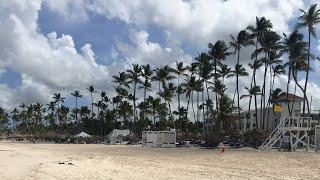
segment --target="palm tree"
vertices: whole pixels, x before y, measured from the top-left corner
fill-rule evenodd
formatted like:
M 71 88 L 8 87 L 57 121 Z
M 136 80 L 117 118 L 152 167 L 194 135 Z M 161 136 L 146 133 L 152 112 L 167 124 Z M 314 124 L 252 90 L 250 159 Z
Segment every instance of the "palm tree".
M 216 128 L 221 129 L 221 126 L 224 131 L 229 131 L 232 123 L 233 121 L 232 117 L 230 115 L 234 110 L 233 103 L 231 99 L 229 99 L 227 95 L 222 95 L 220 98 L 219 105 L 219 109 L 218 118 L 216 118 Z
M 231 74 L 231 68 L 229 68 L 227 64 L 220 64 L 219 67 L 220 65 L 220 69 L 217 70 L 220 75 L 222 78 L 222 82 L 224 85 L 225 78 L 228 77 L 229 74 Z
M 288 67 L 288 72 L 287 93 L 287 97 L 289 92 L 289 87 L 291 79 L 291 76 L 293 76 L 296 86 L 297 84 L 304 94 L 304 98 L 306 98 L 306 96 L 305 89 L 302 88 L 297 81 L 297 77 L 296 75 L 298 70 L 309 70 L 306 62 L 306 67 L 302 67 L 302 63 L 308 60 L 307 56 L 309 56 L 307 52 L 307 43 L 303 41 L 303 34 L 302 34 L 297 31 L 293 31 L 288 37 L 285 33 L 284 36 L 284 43 L 283 41 L 284 47 L 283 52 L 288 54 L 288 57 L 289 61 L 283 66 Z M 290 106 L 288 105 L 289 114 L 291 115 L 292 112 Z M 308 106 L 308 99 L 306 99 L 307 104 Z
M 271 96 L 270 95 L 273 89 L 274 79 L 274 75 L 272 74 L 276 74 L 273 71 L 273 66 L 276 65 L 281 65 L 277 67 L 280 68 L 282 63 L 282 60 L 278 59 L 281 57 L 282 53 L 279 51 L 278 50 L 280 49 L 275 49 L 277 50 L 269 54 L 268 62 L 269 70 L 269 77 L 270 75 L 269 82 L 269 96 L 267 105 L 267 109 L 271 108 L 270 107 L 270 100 Z M 267 120 L 269 119 L 269 109 L 267 112 Z M 267 121 L 267 125 L 266 127 L 268 127 L 268 122 L 270 121 Z M 282 49 L 281 50 L 282 52 Z M 264 115 L 265 117 L 265 114 Z
M 118 112 L 121 117 L 122 115 L 123 121 L 123 125 L 125 128 L 129 128 L 130 126 L 130 125 L 129 121 L 131 116 L 133 112 L 132 108 L 132 104 L 131 106 L 130 103 L 126 101 L 122 101 L 119 106 L 118 108 Z
M 188 121 L 187 114 L 187 110 L 183 107 L 182 107 L 178 110 L 180 111 L 174 111 L 173 114 L 178 115 L 179 119 L 178 117 L 178 122 L 176 123 L 176 127 L 179 131 L 179 128 L 181 132 L 186 132 L 187 128 Z
M 160 98 L 154 98 L 151 96 L 150 95 L 147 99 L 147 102 L 150 104 L 151 108 L 151 112 L 153 121 L 153 125 L 157 124 L 156 123 L 156 115 L 158 111 L 160 104 L 160 100 L 161 102 Z
M 316 38 L 316 28 L 315 30 L 316 24 L 320 23 L 320 9 L 317 9 L 317 4 L 312 4 L 314 5 L 311 5 L 307 12 L 302 9 L 298 9 L 302 12 L 302 14 L 299 18 L 300 21 L 297 23 L 296 28 L 300 28 L 305 27 L 308 29 L 308 49 L 307 66 L 306 77 L 305 81 L 304 88 L 305 95 L 303 105 L 303 114 L 305 114 L 305 104 L 307 100 L 306 91 L 307 93 L 307 86 L 309 77 L 310 63 L 310 59 L 311 39 L 311 35 Z M 310 107 L 306 107 L 308 108 L 308 114 L 310 117 Z
M 54 101 L 51 101 L 51 103 L 50 101 L 48 105 L 47 103 L 48 109 L 49 110 L 51 110 L 50 120 L 49 120 L 50 122 L 50 126 L 53 126 L 54 124 L 54 115 L 56 103 Z
M 237 102 L 238 116 L 238 120 L 240 123 L 240 103 L 239 82 L 238 83 L 239 77 L 249 76 L 248 75 L 248 73 L 247 73 L 245 68 L 240 64 L 236 64 L 235 66 L 235 70 L 232 70 L 230 75 L 229 76 L 229 77 L 236 76 L 236 84 L 237 98 Z
M 253 86 L 254 87 L 256 87 L 256 83 L 255 76 L 256 70 L 263 66 L 263 62 L 260 60 L 256 60 L 258 61 L 254 61 L 252 65 L 252 63 L 248 63 L 248 65 L 253 71 L 253 75 L 250 87 L 252 87 L 250 88 L 251 90 Z M 254 93 L 254 98 L 255 108 L 255 112 L 256 116 L 255 117 L 257 123 L 258 121 L 258 115 L 257 117 L 258 110 L 257 97 Z M 251 104 L 251 101 L 252 97 L 250 97 L 249 100 L 249 104 Z M 259 128 L 258 123 L 256 127 L 257 128 Z M 260 89 L 260 86 L 259 87 Z
M 238 114 L 238 120 L 240 123 L 240 104 L 239 85 L 239 73 L 241 72 L 242 68 L 240 65 L 240 51 L 242 47 L 246 47 L 254 44 L 254 41 L 250 38 L 250 34 L 245 30 L 243 30 L 239 32 L 236 38 L 232 35 L 230 35 L 231 39 L 230 45 L 234 50 L 234 54 L 237 54 L 237 61 L 235 70 L 236 74 L 236 86 L 237 96 Z
M 209 80 L 214 76 L 214 73 L 211 72 L 214 70 L 213 64 L 210 62 L 210 58 L 211 58 L 208 54 L 204 53 L 200 53 L 198 57 L 194 58 L 196 59 L 196 63 L 193 64 L 195 64 L 197 68 L 199 73 L 199 78 L 200 76 L 201 80 L 206 87 L 207 97 L 209 100 L 209 89 L 208 84 L 212 84 L 211 83 Z M 204 88 L 202 88 L 202 102 L 204 105 Z M 202 106 L 203 115 L 203 123 L 204 121 L 204 106 Z M 197 97 L 197 102 L 198 102 L 198 95 Z M 197 103 L 197 106 L 199 106 L 198 103 Z M 199 109 L 198 107 L 197 110 Z
M 229 46 L 228 48 L 224 41 L 220 41 L 219 39 L 213 46 L 210 42 L 208 46 L 209 48 L 209 56 L 210 54 L 212 61 L 213 59 L 214 73 L 214 80 L 215 82 L 218 78 L 218 66 L 221 65 L 221 61 L 226 59 L 226 58 L 233 53 L 229 52 L 228 53 Z M 237 42 L 244 46 L 247 46 L 247 43 L 249 43 L 246 38 L 247 38 L 246 35 L 245 31 L 240 31 L 242 32 L 238 34 L 240 35 L 239 39 L 237 39 L 241 41 Z M 218 96 L 216 92 L 216 108 L 218 112 Z M 240 52 L 240 45 L 238 49 Z M 232 38 L 234 37 L 232 36 L 231 36 Z M 242 39 L 243 38 L 245 39 Z M 238 60 L 239 62 L 239 59 Z
M 184 83 L 181 84 L 184 88 L 186 90 L 187 106 L 187 112 L 188 114 L 190 100 L 191 98 L 191 102 L 195 121 L 196 117 L 193 104 L 194 99 L 193 96 L 195 91 L 202 91 L 203 89 L 203 85 L 202 81 L 198 80 L 195 79 L 197 78 L 193 75 L 190 75 L 192 76 L 186 78 Z
M 80 94 L 80 91 L 76 90 L 72 93 L 70 94 L 75 97 L 75 102 L 76 110 L 75 108 L 76 113 L 75 111 L 75 118 L 77 124 L 78 122 L 78 117 L 77 119 L 78 109 L 78 98 L 82 98 L 84 96 Z
M 151 83 L 151 79 L 153 72 L 151 69 L 150 65 L 148 64 L 143 66 L 142 67 L 142 75 L 144 79 L 144 81 L 140 87 L 138 88 L 142 88 L 144 89 L 143 102 L 144 102 L 143 105 L 145 106 L 146 105 L 146 101 L 147 91 L 151 91 L 152 84 Z M 145 118 L 145 113 L 146 107 L 143 108 L 142 114 L 143 112 L 143 118 Z
M 256 96 L 261 95 L 261 90 L 259 86 L 255 86 L 250 89 L 247 87 L 244 88 L 247 90 L 248 94 L 241 95 L 240 99 L 247 97 L 249 97 L 249 99 L 251 102 L 252 96 Z M 249 103 L 247 118 L 248 119 L 252 118 L 251 117 L 250 111 L 251 107 L 251 103 L 250 101 Z M 258 125 L 258 120 L 259 119 L 255 118 L 256 122 L 256 126 L 255 126 L 257 129 Z M 257 110 L 256 112 L 256 118 L 257 116 Z
M 253 70 L 253 74 L 251 84 L 251 88 L 257 86 L 256 79 L 256 72 L 262 65 L 262 61 L 258 61 L 258 54 L 256 53 L 254 53 L 258 51 L 259 43 L 261 41 L 262 37 L 265 32 L 270 30 L 273 26 L 271 22 L 264 17 L 258 18 L 257 16 L 255 25 L 250 25 L 246 28 L 251 32 L 251 38 L 255 38 L 255 50 L 253 54 L 252 52 L 252 57 L 250 58 L 254 59 L 254 61 L 251 67 Z M 258 97 L 254 96 L 255 106 L 256 122 L 258 121 L 257 118 L 257 98 Z M 257 128 L 259 128 L 258 125 Z
M 61 107 L 61 104 L 64 102 L 65 98 L 66 97 L 62 97 L 60 93 L 55 93 L 53 97 L 54 101 L 54 102 L 57 106 L 57 115 L 59 119 L 60 116 L 59 111 Z
M 96 93 L 96 92 L 93 85 L 91 85 L 86 89 L 89 91 L 91 98 L 91 111 L 92 119 L 94 117 L 94 113 L 93 108 L 94 107 L 93 100 L 93 94 Z
M 174 73 L 177 74 L 177 82 L 178 84 L 177 89 L 178 105 L 178 109 L 179 111 L 181 106 L 180 103 L 180 94 L 182 93 L 182 89 L 180 85 L 180 76 L 182 75 L 186 75 L 185 72 L 187 70 L 187 66 L 186 68 L 181 60 L 180 62 L 176 62 L 176 68 L 174 69 L 173 70 Z
M 115 76 L 111 76 L 113 77 L 113 81 L 112 82 L 117 84 L 118 85 L 116 86 L 121 88 L 123 86 L 128 87 L 126 88 L 130 89 L 129 82 L 128 83 L 129 78 L 127 74 L 124 73 L 126 72 L 119 72 L 119 76 L 113 75 Z
M 62 102 L 63 103 L 65 99 L 65 97 L 62 97 L 60 93 L 55 93 L 53 97 L 55 103 L 57 104 L 58 108 L 60 108 Z
M 264 116 L 266 111 L 265 110 L 266 106 L 265 102 L 266 88 L 266 79 L 267 73 L 271 59 L 274 57 L 278 56 L 278 51 L 282 49 L 283 47 L 281 44 L 280 40 L 281 38 L 276 32 L 268 30 L 270 31 L 265 31 L 262 35 L 259 41 L 261 45 L 261 47 L 256 50 L 253 54 L 252 56 L 256 56 L 260 54 L 262 54 L 265 56 L 260 59 L 264 62 L 264 71 L 263 82 L 262 91 L 261 102 L 260 106 L 263 113 L 261 113 L 260 118 L 261 120 L 262 118 L 262 128 L 264 128 L 265 116 Z
M 170 68 L 167 64 L 166 66 L 158 68 L 153 71 L 155 71 L 155 75 L 152 78 L 153 81 L 158 81 L 159 85 L 158 83 L 159 93 L 161 90 L 161 84 L 162 86 L 163 91 L 166 84 L 166 82 L 175 78 L 175 77 L 171 75 L 172 69 L 173 68 Z M 160 93 L 159 96 L 160 98 Z
M 11 115 L 12 121 L 12 131 L 14 131 L 15 126 L 16 122 L 18 122 L 19 117 L 18 113 L 19 115 L 19 112 L 17 108 L 13 108 L 15 109 L 11 112 L 12 116 Z
M 2 108 L 0 106 L 0 128 L 2 124 L 2 129 L 6 130 L 8 125 L 9 120 L 9 116 L 7 112 Z
M 136 94 L 137 84 L 141 84 L 142 82 L 140 78 L 142 71 L 142 67 L 137 64 L 132 64 L 133 68 L 132 70 L 127 70 L 128 74 L 128 78 L 130 79 L 133 84 L 133 112 L 134 120 L 138 119 L 137 118 L 136 115 L 137 115 L 136 108 L 136 99 L 137 101 Z
M 172 84 L 174 83 L 169 83 L 168 86 L 164 86 L 164 90 L 159 92 L 161 98 L 162 97 L 164 100 L 166 105 L 168 105 L 169 112 L 170 116 L 172 115 L 171 104 L 170 106 L 171 102 L 171 101 L 174 95 L 175 90 L 176 92 L 176 87 Z M 171 126 L 171 124 L 173 122 L 169 122 Z M 166 114 L 168 114 L 167 112 Z

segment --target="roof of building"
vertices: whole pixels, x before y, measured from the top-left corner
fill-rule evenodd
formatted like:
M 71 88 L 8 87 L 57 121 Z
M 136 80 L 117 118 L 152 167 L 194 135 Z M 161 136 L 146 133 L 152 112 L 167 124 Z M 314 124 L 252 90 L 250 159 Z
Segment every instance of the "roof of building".
M 301 97 L 290 93 L 288 93 L 288 94 L 284 92 L 280 94 L 277 98 L 278 101 L 288 101 L 286 100 L 291 101 L 302 101 L 305 99 Z

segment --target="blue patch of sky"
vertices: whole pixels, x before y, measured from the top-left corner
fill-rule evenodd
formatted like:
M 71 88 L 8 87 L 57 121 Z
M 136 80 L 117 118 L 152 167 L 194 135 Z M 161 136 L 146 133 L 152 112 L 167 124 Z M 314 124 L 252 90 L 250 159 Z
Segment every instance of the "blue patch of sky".
M 21 75 L 17 72 L 10 68 L 6 68 L 4 72 L 0 75 L 0 82 L 1 84 L 5 84 L 9 87 L 14 89 L 19 87 L 21 84 Z
M 47 34 L 54 31 L 58 33 L 58 38 L 62 34 L 68 34 L 72 36 L 75 43 L 76 49 L 79 51 L 84 44 L 89 43 L 92 45 L 92 48 L 96 55 L 96 60 L 98 64 L 108 65 L 112 63 L 110 53 L 115 40 L 119 37 L 122 39 L 128 35 L 128 26 L 120 21 L 114 20 L 108 20 L 103 16 L 95 14 L 89 14 L 89 20 L 85 21 L 76 22 L 72 22 L 67 20 L 62 16 L 50 10 L 43 6 L 39 14 L 39 19 L 38 21 L 40 33 Z

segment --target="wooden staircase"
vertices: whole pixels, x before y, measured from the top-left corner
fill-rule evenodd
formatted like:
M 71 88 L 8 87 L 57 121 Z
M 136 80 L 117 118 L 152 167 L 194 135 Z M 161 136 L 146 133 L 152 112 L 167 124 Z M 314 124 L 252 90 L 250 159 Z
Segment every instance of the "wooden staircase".
M 263 151 L 267 151 L 271 149 L 280 139 L 282 135 L 286 132 L 286 125 L 288 122 L 290 118 L 282 118 L 278 125 L 276 127 L 271 133 L 268 137 L 259 148 L 259 149 Z

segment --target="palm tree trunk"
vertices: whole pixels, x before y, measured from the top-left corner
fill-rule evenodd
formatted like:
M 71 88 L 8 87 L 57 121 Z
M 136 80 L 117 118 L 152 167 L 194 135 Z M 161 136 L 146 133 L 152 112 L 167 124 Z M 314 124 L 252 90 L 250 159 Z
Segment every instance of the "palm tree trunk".
M 266 127 L 268 131 L 269 120 L 270 122 L 269 117 L 270 109 L 269 111 L 271 100 L 272 86 L 272 71 L 271 64 L 269 68 L 270 78 L 269 91 L 269 95 L 267 105 L 267 120 Z
M 189 106 L 191 94 L 191 92 L 188 97 L 187 103 L 187 107 L 186 112 L 187 110 L 186 114 L 187 112 L 187 119 L 188 117 Z
M 293 72 L 293 77 L 297 86 L 299 87 L 302 92 L 305 92 L 302 90 L 304 90 L 302 86 L 299 84 L 297 79 L 297 75 Z M 309 102 L 307 98 L 305 98 L 306 104 L 308 108 L 309 106 Z
M 178 119 L 182 118 L 180 116 L 180 94 L 179 90 L 180 86 L 180 76 L 179 74 L 177 80 L 178 78 L 178 90 L 177 88 L 178 92 L 177 90 L 178 104 L 178 113 L 179 111 L 178 115 L 179 113 L 178 117 L 179 115 Z
M 308 31 L 308 52 L 307 67 L 306 77 L 304 87 L 303 93 L 304 93 L 303 109 L 303 114 L 305 114 L 305 107 L 307 100 L 308 102 L 307 95 L 307 87 L 309 75 L 310 63 L 310 51 L 311 37 L 311 33 L 309 28 Z M 307 108 L 308 112 L 308 116 L 310 116 L 310 108 L 308 104 Z
M 210 98 L 209 96 L 209 92 L 208 88 L 207 81 L 205 83 L 206 85 L 207 97 L 208 102 Z
M 134 118 L 134 123 L 136 120 L 136 87 L 137 83 L 135 81 L 134 85 L 134 89 L 133 100 L 133 106 L 134 110 L 133 114 Z
M 159 92 L 160 104 L 161 102 L 161 94 L 160 96 L 161 88 L 161 83 L 160 80 L 158 86 Z
M 196 110 L 196 121 L 199 122 L 199 93 L 197 90 L 197 97 Z
M 144 101 L 143 106 L 144 104 L 143 113 L 143 117 L 145 121 L 146 118 L 145 117 L 146 103 L 146 95 L 147 87 L 145 87 L 144 90 L 144 99 L 143 103 Z
M 202 90 L 202 104 L 203 102 L 202 107 L 202 111 L 203 125 L 203 132 L 205 132 L 205 113 L 204 108 L 205 104 L 204 99 L 204 90 Z
M 287 89 L 287 96 L 286 94 L 287 98 L 286 96 L 288 103 L 287 103 L 289 115 L 291 118 L 292 113 L 290 109 L 289 100 L 288 101 L 289 97 L 289 88 L 291 77 L 291 60 L 289 60 L 290 62 L 288 74 Z
M 239 129 L 241 130 L 241 125 L 240 127 L 241 122 L 239 121 L 241 121 L 240 112 L 240 103 L 239 88 L 239 75 L 237 72 L 236 77 L 236 82 L 237 96 L 238 116 Z M 239 67 L 240 55 L 240 47 L 238 50 L 238 57 L 237 64 Z
M 215 70 L 214 81 L 218 80 L 217 79 L 217 60 L 215 60 L 214 69 Z M 216 104 L 216 110 L 218 114 L 219 112 L 218 101 L 218 97 L 217 92 L 215 92 Z M 238 56 L 238 60 L 239 62 L 239 58 Z
M 258 117 L 257 112 L 258 112 L 257 108 L 258 110 L 257 103 L 257 95 L 255 92 L 254 96 L 255 104 L 255 113 L 256 127 L 257 131 L 259 129 L 258 122 Z M 257 53 L 255 59 L 254 63 L 253 76 L 254 87 L 256 87 L 256 70 L 257 70 L 255 66 L 257 62 L 258 58 L 257 55 L 258 57 Z M 256 47 L 255 51 L 257 51 L 258 47 L 258 37 L 256 37 Z
M 196 120 L 196 116 L 194 108 L 194 103 L 193 96 L 194 98 L 193 94 L 193 90 L 191 94 L 192 94 L 192 96 L 191 100 L 193 113 L 194 117 L 194 122 Z
M 76 120 L 76 124 L 78 124 L 78 120 L 77 116 L 78 112 L 77 103 L 77 97 L 75 98 L 76 100 L 76 111 L 75 116 Z
M 91 115 L 92 117 L 91 122 L 92 120 L 91 126 L 93 127 L 91 127 L 93 131 L 94 126 L 93 115 L 94 114 L 93 109 L 93 95 L 91 91 L 91 111 L 92 109 Z
M 93 109 L 93 95 L 91 91 L 91 113 L 93 118 L 93 112 L 94 114 Z
M 205 81 L 206 88 L 207 94 L 207 100 L 208 102 L 206 103 L 209 103 L 210 98 L 209 95 L 209 91 L 207 83 L 207 81 Z M 208 118 L 208 113 L 209 107 L 207 104 L 206 110 L 207 108 L 207 116 Z
M 260 117 L 262 121 L 262 129 L 266 128 L 265 127 L 265 96 L 266 92 L 265 94 L 266 86 L 265 88 L 266 84 L 266 77 L 268 68 L 267 57 L 267 53 L 265 53 L 265 68 L 264 75 L 263 86 L 262 91 L 261 102 L 261 106 L 260 104 L 261 108 Z

